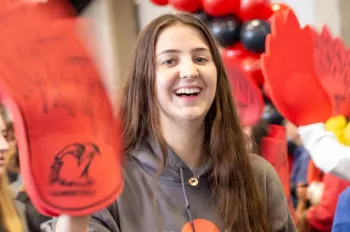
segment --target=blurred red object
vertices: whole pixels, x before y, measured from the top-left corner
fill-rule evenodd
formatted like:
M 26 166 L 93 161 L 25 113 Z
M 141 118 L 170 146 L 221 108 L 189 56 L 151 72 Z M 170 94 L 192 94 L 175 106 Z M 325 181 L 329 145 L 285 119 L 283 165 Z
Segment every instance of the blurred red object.
M 332 107 L 330 98 L 320 81 L 315 67 L 314 46 L 315 44 L 311 28 L 308 26 L 301 28 L 298 19 L 292 10 L 286 10 L 285 14 L 274 14 L 271 20 L 271 32 L 266 39 L 266 53 L 262 55 L 261 61 L 262 69 L 265 79 L 269 84 L 269 95 L 275 106 L 282 115 L 288 120 L 298 126 L 321 122 L 325 122 L 332 114 Z
M 237 109 L 240 119 L 242 126 L 252 126 L 256 124 L 260 119 L 263 112 L 264 105 L 263 98 L 261 92 L 257 86 L 252 80 L 247 72 L 243 68 L 240 60 L 236 59 L 225 59 L 224 62 L 232 93 Z
M 6 0 L 1 0 L 0 3 L 0 13 L 3 12 L 14 9 L 14 8 L 22 6 L 24 4 L 33 4 L 32 10 L 33 9 L 35 9 L 41 15 L 50 19 L 53 19 L 67 17 L 72 17 L 77 16 L 77 13 L 74 8 L 69 2 L 70 1 L 56 0 L 49 0 L 48 3 L 43 4 L 41 0 L 24 0 L 20 1 Z
M 198 11 L 201 7 L 201 0 L 169 0 L 169 4 L 171 4 L 173 8 L 177 9 L 178 10 L 193 13 Z
M 264 83 L 264 78 L 261 69 L 260 55 L 252 53 L 246 50 L 241 43 L 237 43 L 237 44 L 229 48 L 225 49 L 222 50 L 222 59 L 227 63 L 239 63 L 241 67 L 245 72 L 254 82 L 257 86 L 261 87 Z
M 223 16 L 229 14 L 236 14 L 239 12 L 240 4 L 240 0 L 202 0 L 203 10 L 208 14 L 214 16 Z
M 153 4 L 163 6 L 168 5 L 168 0 L 150 0 Z

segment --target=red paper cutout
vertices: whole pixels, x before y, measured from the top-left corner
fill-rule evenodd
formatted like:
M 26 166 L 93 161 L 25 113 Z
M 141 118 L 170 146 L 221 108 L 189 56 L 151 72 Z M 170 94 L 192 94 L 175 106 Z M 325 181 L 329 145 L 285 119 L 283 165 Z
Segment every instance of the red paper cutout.
M 320 34 L 315 30 L 313 30 L 315 50 L 315 65 L 317 73 L 324 87 L 330 96 L 332 103 L 333 111 L 333 115 L 343 115 L 350 116 L 350 50 L 346 50 L 344 45 L 340 38 L 333 38 L 327 27 L 324 26 Z
M 232 64 L 226 64 L 226 69 L 228 76 L 233 96 L 239 115 L 241 122 L 242 126 L 252 126 L 256 124 L 260 119 L 263 112 L 264 103 L 263 102 L 263 97 L 258 87 L 254 83 L 246 74 L 238 64 L 230 63 Z
M 275 106 L 283 116 L 296 125 L 304 125 L 326 121 L 332 114 L 332 109 L 329 96 L 321 84 L 317 76 L 314 59 L 314 45 L 311 28 L 307 26 L 301 29 L 298 21 L 294 13 L 290 9 L 285 12 L 274 15 L 271 19 L 271 34 L 267 36 L 266 43 L 266 54 L 262 54 L 262 70 L 269 87 L 269 94 Z
M 0 42 L 1 55 L 0 60 L 0 92 L 5 104 L 13 113 L 21 163 L 21 169 L 28 194 L 36 208 L 42 213 L 52 216 L 63 214 L 67 214 L 75 216 L 88 215 L 101 209 L 114 202 L 122 190 L 123 184 L 120 167 L 120 156 L 121 142 L 118 124 L 114 118 L 110 102 L 92 61 L 75 33 L 78 23 L 87 23 L 73 18 L 59 20 L 53 23 L 53 19 L 60 17 L 53 12 L 48 11 L 37 11 L 36 5 L 30 4 L 24 4 L 2 14 L 0 18 L 0 27 L 3 38 Z

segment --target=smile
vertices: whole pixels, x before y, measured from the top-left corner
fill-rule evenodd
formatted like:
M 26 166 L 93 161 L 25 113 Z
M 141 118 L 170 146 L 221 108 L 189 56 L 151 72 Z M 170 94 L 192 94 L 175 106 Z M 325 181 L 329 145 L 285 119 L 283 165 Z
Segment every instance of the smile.
M 194 97 L 199 95 L 201 91 L 201 88 L 197 87 L 182 87 L 184 88 L 180 88 L 175 91 L 175 94 L 180 97 Z

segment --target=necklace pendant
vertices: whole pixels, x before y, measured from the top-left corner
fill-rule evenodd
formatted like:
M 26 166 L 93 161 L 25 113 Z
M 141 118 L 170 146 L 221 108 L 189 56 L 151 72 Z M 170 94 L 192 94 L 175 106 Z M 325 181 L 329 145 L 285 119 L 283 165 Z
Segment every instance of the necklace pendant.
M 197 187 L 199 183 L 199 182 L 198 178 L 194 177 L 193 177 L 189 179 L 189 184 L 194 187 Z

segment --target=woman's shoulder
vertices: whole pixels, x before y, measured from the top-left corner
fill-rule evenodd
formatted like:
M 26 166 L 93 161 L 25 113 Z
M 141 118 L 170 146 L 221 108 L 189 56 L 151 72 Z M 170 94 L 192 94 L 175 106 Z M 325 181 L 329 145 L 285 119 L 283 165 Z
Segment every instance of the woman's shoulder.
M 264 158 L 257 155 L 251 154 L 250 157 L 252 167 L 256 182 L 260 190 L 264 200 L 267 213 L 271 223 L 273 231 L 278 231 L 295 232 L 297 231 L 294 224 L 283 187 L 283 186 L 279 177 L 273 166 L 266 160 Z
M 266 178 L 273 178 L 273 176 L 277 176 L 277 174 L 274 168 L 267 160 L 260 156 L 255 154 L 249 154 L 249 158 L 251 162 L 252 169 L 255 176 L 260 176 L 260 177 L 264 176 Z
M 260 156 L 253 154 L 249 154 L 250 159 L 254 176 L 257 184 L 263 192 L 267 195 L 268 192 L 271 191 L 284 193 L 283 191 L 283 187 L 280 179 L 275 169 L 267 160 Z

